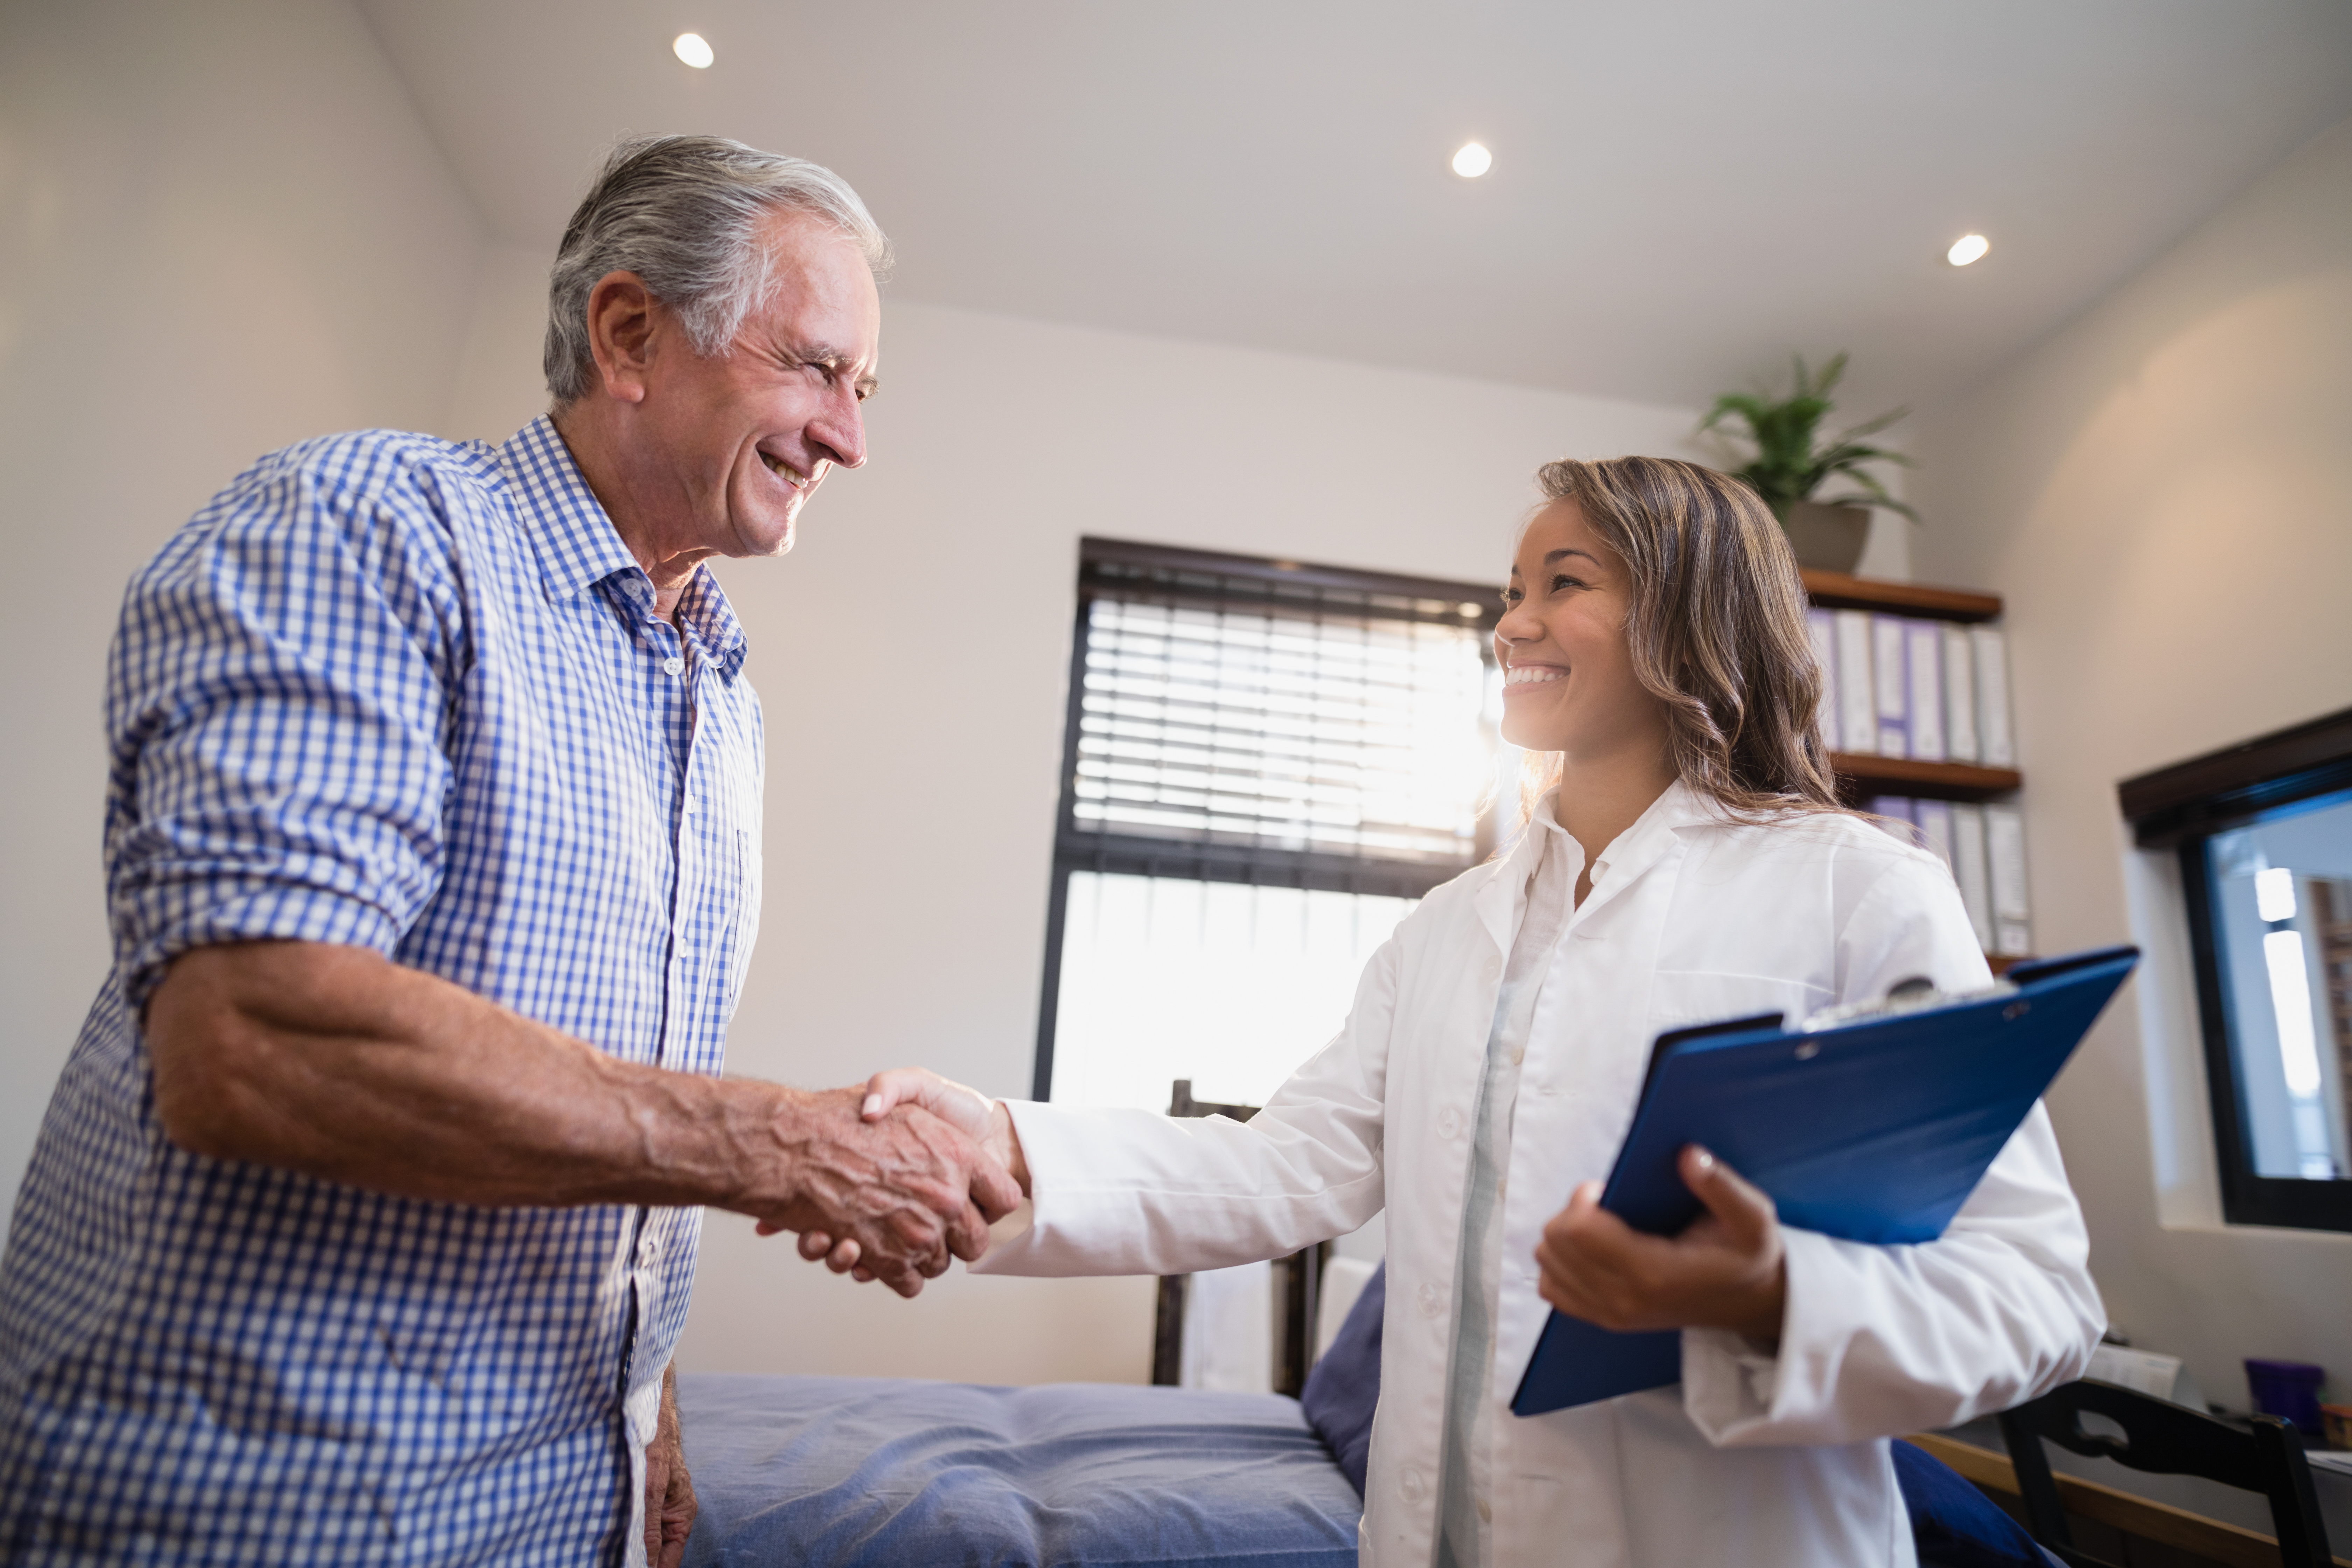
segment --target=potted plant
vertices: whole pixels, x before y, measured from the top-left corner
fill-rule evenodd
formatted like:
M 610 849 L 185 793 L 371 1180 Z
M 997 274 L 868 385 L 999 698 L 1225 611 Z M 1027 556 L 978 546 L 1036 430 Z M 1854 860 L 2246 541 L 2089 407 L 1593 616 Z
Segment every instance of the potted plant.
M 1701 433 L 1717 431 L 1730 420 L 1744 427 L 1728 433 L 1754 447 L 1754 458 L 1735 472 L 1761 496 L 1783 525 L 1801 564 L 1850 573 L 1858 562 L 1866 539 L 1871 507 L 1886 507 L 1916 521 L 1916 510 L 1890 496 L 1882 483 L 1861 465 L 1885 460 L 1911 467 L 1911 459 L 1901 453 L 1863 444 L 1861 440 L 1906 416 L 1907 409 L 1898 408 L 1845 430 L 1823 441 L 1816 436 L 1822 420 L 1835 405 L 1829 395 L 1846 368 L 1848 354 L 1840 352 L 1812 374 L 1801 356 L 1793 358 L 1794 391 L 1777 403 L 1759 394 L 1725 394 L 1698 426 Z M 1855 492 L 1815 500 L 1813 494 L 1834 476 L 1858 487 Z

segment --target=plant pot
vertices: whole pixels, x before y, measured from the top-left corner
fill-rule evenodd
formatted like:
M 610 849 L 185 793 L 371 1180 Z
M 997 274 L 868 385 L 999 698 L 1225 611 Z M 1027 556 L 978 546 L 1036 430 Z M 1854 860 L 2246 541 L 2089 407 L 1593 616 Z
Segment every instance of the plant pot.
M 1871 519 L 1869 508 L 1799 501 L 1790 504 L 1782 524 L 1801 566 L 1850 574 L 1859 563 L 1866 542 Z

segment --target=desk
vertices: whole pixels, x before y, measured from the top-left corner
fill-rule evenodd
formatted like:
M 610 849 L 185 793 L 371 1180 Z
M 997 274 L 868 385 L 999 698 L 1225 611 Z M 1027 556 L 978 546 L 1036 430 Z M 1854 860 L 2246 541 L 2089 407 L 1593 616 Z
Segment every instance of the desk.
M 2266 1501 L 2260 1496 L 2198 1478 L 2142 1473 L 2105 1458 L 2087 1458 L 2054 1445 L 2045 1445 L 2066 1509 L 2073 1514 L 2236 1568 L 2277 1568 L 2279 1561 Z M 2017 1486 L 1998 1424 L 1989 1417 L 1947 1432 L 1916 1434 L 1910 1439 L 1976 1485 L 2015 1496 Z M 2312 1477 L 2336 1562 L 2352 1566 L 2352 1476 L 2314 1465 Z

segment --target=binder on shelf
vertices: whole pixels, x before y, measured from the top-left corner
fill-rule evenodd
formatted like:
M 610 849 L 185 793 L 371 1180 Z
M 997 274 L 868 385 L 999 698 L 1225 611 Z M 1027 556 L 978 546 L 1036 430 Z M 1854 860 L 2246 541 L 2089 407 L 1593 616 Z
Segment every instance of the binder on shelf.
M 1660 1035 L 1631 1124 L 1601 1202 L 1633 1227 L 1655 1236 L 1678 1234 L 1703 1212 L 1676 1168 L 1682 1148 L 1698 1142 L 1773 1197 L 1782 1224 L 1868 1245 L 1916 1244 L 1938 1238 L 2136 963 L 2137 952 L 2126 946 L 2020 966 L 1987 991 L 1862 1012 L 1841 1008 L 1787 1029 L 1777 1014 Z M 1511 1404 L 1523 1417 L 1680 1382 L 1680 1332 L 1615 1333 L 1554 1311 L 1547 1321 Z
M 1887 616 L 1871 616 L 1872 658 L 1874 679 L 1874 713 L 1877 735 L 1876 752 L 1898 758 L 1909 756 L 1909 719 L 1910 688 L 1907 668 L 1907 626 L 1902 618 Z
M 1841 717 L 1834 612 L 1817 608 L 1808 610 L 1808 634 L 1813 658 L 1821 673 L 1822 685 L 1817 720 L 1826 749 L 1833 752 L 1844 749 L 1841 743 Z
M 1947 624 L 1941 628 L 1946 725 L 1945 737 L 1947 759 L 1955 763 L 1977 763 L 1981 761 L 1972 638 L 1966 627 Z
M 1949 870 L 1955 866 L 1952 807 L 1949 802 L 1921 798 L 1913 803 L 1914 817 L 1922 845 L 1940 858 Z
M 1967 914 L 1980 946 L 1989 953 L 1997 951 L 1987 856 L 1987 831 L 1984 809 L 1981 805 L 1956 804 L 1950 807 L 1954 872 Z
M 2005 636 L 1999 628 L 1979 626 L 1969 629 L 1973 649 L 1979 742 L 1982 762 L 1986 766 L 2010 768 L 2017 765 L 2011 723 Z
M 1841 610 L 1834 612 L 1840 708 L 1839 729 L 1842 751 L 1871 755 L 1879 750 L 1870 614 L 1863 611 Z
M 1984 807 L 1988 860 L 1994 940 L 1989 951 L 2004 954 L 2021 954 L 2032 952 L 2031 920 L 2021 817 L 2016 806 L 1994 805 Z
M 1906 796 L 1879 795 L 1869 798 L 1865 808 L 1872 816 L 1885 819 L 1880 825 L 1895 836 L 1908 843 L 1915 837 L 1909 830 L 1915 826 L 1915 802 Z
M 1911 620 L 1905 623 L 1907 671 L 1909 755 L 1917 760 L 1943 762 L 1947 756 L 1942 666 L 1943 626 L 1932 620 Z

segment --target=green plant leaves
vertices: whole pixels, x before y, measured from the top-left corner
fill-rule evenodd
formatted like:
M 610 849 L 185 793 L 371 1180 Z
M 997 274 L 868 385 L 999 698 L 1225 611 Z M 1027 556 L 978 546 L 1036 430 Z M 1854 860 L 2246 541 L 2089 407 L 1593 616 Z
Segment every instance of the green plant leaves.
M 1883 484 L 1860 465 L 1882 461 L 1914 466 L 1906 455 L 1862 443 L 1858 438 L 1877 433 L 1907 416 L 1907 408 L 1897 408 L 1851 427 L 1824 441 L 1820 437 L 1820 422 L 1836 405 L 1829 395 L 1844 374 L 1849 356 L 1841 351 L 1811 372 L 1801 356 L 1792 354 L 1793 387 L 1790 396 L 1776 402 L 1764 394 L 1726 394 L 1718 397 L 1697 427 L 1701 433 L 1720 429 L 1754 447 L 1754 458 L 1737 472 L 1784 521 L 1790 503 L 1810 499 L 1832 475 L 1853 483 L 1859 491 L 1824 503 L 1887 507 L 1916 521 L 1916 510 L 1889 496 Z

